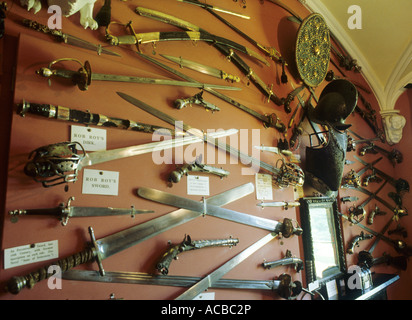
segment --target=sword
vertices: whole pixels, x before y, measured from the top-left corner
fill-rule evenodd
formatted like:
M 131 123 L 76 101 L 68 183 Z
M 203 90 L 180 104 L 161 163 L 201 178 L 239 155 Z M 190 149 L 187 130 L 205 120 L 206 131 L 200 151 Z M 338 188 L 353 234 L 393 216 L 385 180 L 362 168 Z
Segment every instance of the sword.
M 279 202 L 262 202 L 257 204 L 257 206 L 264 207 L 282 207 L 286 210 L 290 207 L 295 207 L 300 206 L 300 203 L 298 202 L 291 202 L 281 201 Z
M 155 133 L 168 134 L 173 136 L 176 135 L 175 130 L 129 120 L 106 116 L 102 114 L 92 113 L 88 111 L 82 111 L 61 106 L 57 106 L 49 104 L 41 104 L 33 103 L 23 100 L 22 104 L 18 104 L 18 108 L 17 112 L 20 116 L 25 117 L 26 113 L 34 114 L 42 117 L 56 119 L 56 120 L 73 122 L 79 124 L 93 125 L 105 127 L 114 127 L 127 130 L 150 133 Z M 177 134 L 185 134 L 182 132 L 178 131 Z
M 195 143 L 204 141 L 200 138 L 195 136 L 186 136 L 181 138 L 149 143 L 141 145 L 102 151 L 98 151 L 90 153 L 86 153 L 82 145 L 78 142 L 63 142 L 40 147 L 30 153 L 29 158 L 32 158 L 25 166 L 24 171 L 27 176 L 31 177 L 37 182 L 41 182 L 44 187 L 49 187 L 64 183 L 73 182 L 77 181 L 78 172 L 85 167 L 123 158 L 139 155 L 151 152 L 156 150 L 159 151 Z M 218 136 L 222 137 L 236 133 L 238 130 L 232 129 L 230 130 L 213 133 L 207 135 L 208 139 L 215 138 Z M 79 155 L 75 147 L 80 147 L 81 152 Z
M 239 17 L 245 19 L 250 19 L 250 17 L 239 13 L 234 12 L 230 10 L 224 9 L 211 5 L 192 0 L 177 0 L 178 2 L 182 2 L 195 5 L 205 9 L 225 13 Z
M 189 287 L 195 284 L 203 278 L 198 277 L 167 275 L 154 275 L 146 273 L 136 272 L 106 272 L 106 276 L 101 276 L 98 272 L 85 270 L 70 270 L 62 273 L 62 278 L 66 280 L 84 281 L 88 281 L 110 283 L 119 283 L 134 284 L 167 286 L 184 287 Z M 244 289 L 248 290 L 252 289 L 257 290 L 268 290 L 276 292 L 283 298 L 287 299 L 291 296 L 283 295 L 282 293 L 290 292 L 291 286 L 297 286 L 299 281 L 295 281 L 293 284 L 289 281 L 285 281 L 288 275 L 283 274 L 276 280 L 255 280 L 233 279 L 218 279 L 210 288 L 233 289 Z
M 92 239 L 91 246 L 82 251 L 71 256 L 60 260 L 52 264 L 39 269 L 25 276 L 17 276 L 10 279 L 5 289 L 12 294 L 18 294 L 23 288 L 27 287 L 31 288 L 38 282 L 52 276 L 47 271 L 51 265 L 60 265 L 62 273 L 81 264 L 94 261 L 98 263 L 100 276 L 105 274 L 101 261 L 106 258 L 172 228 L 201 216 L 199 213 L 181 209 L 148 221 L 130 228 L 102 238 L 96 241 L 93 229 L 89 226 L 89 233 Z M 209 201 L 216 205 L 224 205 L 250 194 L 254 191 L 253 184 L 249 183 L 211 197 Z
M 153 213 L 153 210 L 136 210 L 133 205 L 128 209 L 124 208 L 100 207 L 83 207 L 71 206 L 71 202 L 75 200 L 75 197 L 70 197 L 65 205 L 65 202 L 60 203 L 58 207 L 53 208 L 39 209 L 20 209 L 8 211 L 13 223 L 18 222 L 18 216 L 27 215 L 49 215 L 58 217 L 58 218 L 63 226 L 67 225 L 69 218 L 74 217 L 84 217 L 107 216 L 130 215 L 133 219 L 136 214 Z
M 297 228 L 293 226 L 292 220 L 285 218 L 283 223 L 265 218 L 259 217 L 228 209 L 219 207 L 209 203 L 207 199 L 203 197 L 203 203 L 154 189 L 143 187 L 137 190 L 137 195 L 145 199 L 168 205 L 177 207 L 201 213 L 203 215 L 207 215 L 259 228 L 273 232 L 277 234 L 281 232 L 284 237 L 287 238 L 294 234 L 300 235 L 302 233 L 302 229 L 298 226 Z
M 240 82 L 240 78 L 237 76 L 229 74 L 222 70 L 196 62 L 179 57 L 169 56 L 171 55 L 159 54 L 163 57 L 179 65 L 181 68 L 186 67 L 192 70 L 215 77 L 216 78 L 225 80 L 233 82 Z
M 300 167 L 292 163 L 285 163 L 283 160 L 281 168 L 276 168 L 262 161 L 256 159 L 248 155 L 243 153 L 229 145 L 215 140 L 215 141 L 208 140 L 208 142 L 229 153 L 246 161 L 242 163 L 258 164 L 260 167 L 269 172 L 276 175 L 274 178 L 276 182 L 281 188 L 290 186 L 291 185 L 296 185 L 301 186 L 304 182 L 304 174 Z M 177 120 L 161 111 L 154 108 L 139 100 L 124 93 L 117 92 L 117 94 L 130 103 L 143 110 L 170 124 L 175 124 Z M 183 123 L 183 130 L 186 131 L 192 128 L 188 125 Z
M 100 55 L 102 53 L 115 56 L 122 56 L 119 54 L 104 48 L 100 45 L 96 45 L 84 40 L 66 33 L 64 33 L 60 30 L 50 29 L 46 26 L 39 23 L 35 21 L 27 19 L 23 19 L 23 25 L 34 30 L 48 34 L 55 38 L 58 41 L 67 44 L 90 50 L 95 51 Z
M 225 90 L 241 90 L 241 88 L 235 87 L 225 86 L 210 84 L 204 84 L 196 82 L 190 82 L 162 79 L 157 79 L 140 77 L 108 74 L 92 73 L 90 64 L 87 60 L 83 65 L 79 60 L 72 58 L 62 58 L 52 61 L 49 65 L 36 71 L 37 74 L 49 79 L 49 86 L 50 84 L 50 77 L 55 76 L 72 80 L 74 84 L 78 86 L 79 89 L 83 91 L 87 90 L 92 81 L 92 80 L 99 81 L 124 82 L 133 83 L 164 85 L 180 86 L 202 88 L 211 88 Z M 74 61 L 81 65 L 80 71 L 75 71 L 63 69 L 51 69 L 53 65 L 61 61 Z

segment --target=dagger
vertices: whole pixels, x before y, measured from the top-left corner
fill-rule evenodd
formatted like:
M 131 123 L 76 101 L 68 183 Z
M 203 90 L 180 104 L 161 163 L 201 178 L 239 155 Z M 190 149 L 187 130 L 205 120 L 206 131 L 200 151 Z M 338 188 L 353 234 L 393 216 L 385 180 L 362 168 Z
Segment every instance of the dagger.
M 38 282 L 50 277 L 48 270 L 51 265 L 56 265 L 60 266 L 62 273 L 77 266 L 89 262 L 96 261 L 99 267 L 99 272 L 101 276 L 106 275 L 101 261 L 106 258 L 159 234 L 165 231 L 201 216 L 199 213 L 186 210 L 177 210 L 127 229 L 113 234 L 97 240 L 95 238 L 93 228 L 89 227 L 89 233 L 92 241 L 88 247 L 84 250 L 71 256 L 62 259 L 52 264 L 39 269 L 25 276 L 16 276 L 11 278 L 6 285 L 6 290 L 13 294 L 17 294 L 25 287 L 31 288 Z M 209 199 L 210 202 L 218 206 L 222 206 L 252 193 L 254 190 L 253 184 L 250 183 L 234 188 L 214 196 Z
M 285 211 L 286 210 L 290 207 L 295 207 L 300 206 L 300 203 L 298 202 L 291 202 L 282 201 L 278 202 L 262 202 L 257 204 L 257 206 L 264 207 L 284 207 Z
M 182 57 L 176 57 L 169 55 L 161 54 L 159 55 L 179 65 L 181 68 L 186 67 L 192 70 L 215 77 L 221 79 L 233 82 L 240 82 L 240 78 L 237 76 L 229 74 L 222 70 L 193 61 L 181 58 Z
M 100 55 L 102 53 L 115 56 L 122 56 L 119 54 L 104 48 L 100 45 L 96 45 L 84 40 L 66 33 L 63 33 L 61 30 L 51 29 L 46 26 L 39 23 L 35 21 L 27 19 L 23 19 L 23 25 L 34 30 L 48 34 L 54 37 L 58 41 L 67 44 L 90 50 L 95 51 Z
M 110 150 L 91 152 L 93 153 L 86 153 L 82 145 L 78 142 L 63 142 L 49 145 L 38 148 L 29 154 L 31 159 L 24 167 L 24 171 L 27 176 L 31 177 L 37 182 L 41 182 L 44 187 L 49 187 L 64 183 L 73 182 L 77 181 L 78 172 L 85 167 L 123 158 L 139 155 L 151 152 L 155 150 L 163 150 L 204 141 L 198 136 L 186 136 L 182 138 L 167 140 L 140 145 Z M 224 131 L 207 134 L 208 138 L 222 137 L 236 133 L 238 130 L 232 129 Z M 80 147 L 81 152 L 79 155 L 75 147 Z
M 130 215 L 133 219 L 136 214 L 153 213 L 153 210 L 136 210 L 133 204 L 130 209 L 123 208 L 101 207 L 83 207 L 71 206 L 71 201 L 75 201 L 75 197 L 70 197 L 65 205 L 65 202 L 60 203 L 58 207 L 53 208 L 39 209 L 23 209 L 12 210 L 8 212 L 11 217 L 11 221 L 14 223 L 18 221 L 18 216 L 27 215 L 49 215 L 58 217 L 64 227 L 67 225 L 69 218 L 74 217 L 84 217 L 107 216 Z
M 201 3 L 197 1 L 189 0 L 177 0 L 178 2 L 182 2 L 195 5 L 205 9 L 207 9 L 219 12 L 224 13 L 230 14 L 238 17 L 246 19 L 250 19 L 250 17 L 242 14 L 238 13 L 225 9 L 220 8 L 215 6 L 204 3 Z
M 89 62 L 87 60 L 83 65 L 79 60 L 72 58 L 63 58 L 52 61 L 49 65 L 36 71 L 37 74 L 46 78 L 49 78 L 49 86 L 50 84 L 50 77 L 55 76 L 72 80 L 74 84 L 76 84 L 80 90 L 85 91 L 91 83 L 92 80 L 99 81 L 125 82 L 132 83 L 150 84 L 165 85 L 180 86 L 202 88 L 211 88 L 225 90 L 241 90 L 241 88 L 235 87 L 210 84 L 203 84 L 195 82 L 190 82 L 162 79 L 157 79 L 140 77 L 120 75 L 107 74 L 93 73 Z M 61 61 L 74 61 L 81 65 L 80 71 L 75 71 L 63 69 L 51 69 L 53 65 Z

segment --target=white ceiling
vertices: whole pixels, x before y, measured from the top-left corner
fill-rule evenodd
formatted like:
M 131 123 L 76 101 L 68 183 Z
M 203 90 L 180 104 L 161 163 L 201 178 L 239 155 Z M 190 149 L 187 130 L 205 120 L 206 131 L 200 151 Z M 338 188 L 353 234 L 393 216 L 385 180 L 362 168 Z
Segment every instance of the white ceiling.
M 374 91 L 380 105 L 381 110 L 392 110 L 399 96 L 405 89 L 406 85 L 412 83 L 412 0 L 397 0 L 393 1 L 381 0 L 307 0 L 302 2 L 313 12 L 319 13 L 324 17 L 329 28 L 353 59 L 357 60 L 358 64 L 362 69 L 362 73 Z M 348 8 L 352 5 L 357 5 L 360 9 L 361 29 L 349 29 L 348 20 L 355 14 L 353 11 L 348 13 Z

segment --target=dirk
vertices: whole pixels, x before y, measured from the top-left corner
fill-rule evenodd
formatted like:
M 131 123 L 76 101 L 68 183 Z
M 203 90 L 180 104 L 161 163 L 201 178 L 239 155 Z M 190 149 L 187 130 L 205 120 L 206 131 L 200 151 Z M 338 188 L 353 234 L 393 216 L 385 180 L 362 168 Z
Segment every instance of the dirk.
M 177 109 L 181 109 L 187 106 L 188 105 L 196 104 L 197 105 L 203 106 L 206 110 L 207 111 L 212 111 L 212 113 L 216 111 L 220 111 L 220 108 L 219 108 L 213 104 L 208 102 L 203 99 L 203 91 L 202 91 L 197 94 L 191 97 L 182 99 L 178 99 L 174 101 L 174 107 Z
M 264 207 L 282 207 L 286 210 L 287 210 L 291 207 L 295 207 L 300 206 L 300 203 L 298 202 L 289 202 L 282 201 L 278 202 L 262 202 L 257 204 L 257 206 Z
M 239 17 L 245 19 L 250 19 L 250 17 L 242 14 L 238 13 L 225 9 L 224 9 L 214 6 L 205 3 L 201 3 L 197 1 L 193 0 L 177 0 L 178 2 L 182 2 L 195 5 L 205 9 L 211 10 L 219 12 L 225 13 Z
M 373 235 L 371 234 L 367 234 L 365 235 L 363 231 L 360 234 L 360 235 L 354 237 L 351 241 L 349 247 L 348 245 L 347 253 L 349 254 L 353 254 L 354 252 L 355 247 L 359 247 L 359 242 L 365 240 L 373 238 Z
M 290 250 L 287 250 L 286 253 L 285 258 L 275 261 L 268 262 L 266 261 L 262 263 L 262 265 L 265 269 L 269 269 L 274 268 L 280 266 L 291 265 L 291 264 L 295 266 L 295 270 L 300 273 L 300 270 L 303 270 L 303 262 L 300 258 L 292 257 Z
M 272 152 L 280 155 L 291 156 L 292 156 L 292 152 L 288 150 L 284 150 L 277 147 L 261 146 L 255 146 L 253 147 L 262 151 Z
M 122 56 L 119 54 L 104 48 L 100 45 L 96 45 L 66 33 L 64 33 L 60 30 L 50 29 L 46 26 L 34 21 L 27 19 L 23 19 L 23 25 L 34 30 L 48 34 L 54 37 L 58 41 L 67 44 L 90 50 L 96 51 L 99 56 L 102 53 L 115 56 Z
M 122 129 L 149 133 L 153 133 L 155 132 L 163 134 L 175 135 L 176 134 L 175 130 L 129 120 L 110 117 L 101 114 L 93 113 L 86 111 L 76 110 L 61 106 L 56 106 L 49 104 L 44 104 L 30 103 L 24 100 L 20 105 L 19 103 L 17 113 L 24 118 L 27 112 L 28 113 L 57 120 L 73 122 L 79 124 L 93 125 L 107 127 L 114 127 Z M 177 131 L 178 134 L 183 134 L 185 133 Z
M 216 78 L 225 80 L 233 82 L 240 82 L 240 78 L 237 76 L 229 74 L 222 70 L 209 66 L 201 64 L 200 63 L 178 57 L 171 56 L 169 55 L 161 54 L 159 55 L 179 65 L 181 68 L 186 67 L 192 70 L 215 77 Z
M 74 217 L 83 217 L 106 216 L 129 215 L 133 218 L 137 214 L 152 213 L 155 211 L 149 210 L 136 210 L 133 205 L 129 209 L 106 207 L 107 208 L 91 207 L 81 207 L 71 206 L 71 201 L 75 201 L 75 197 L 70 197 L 65 205 L 65 202 L 60 203 L 58 207 L 53 208 L 41 209 L 33 209 L 15 210 L 9 211 L 11 218 L 12 222 L 17 222 L 18 216 L 25 215 L 47 215 L 54 216 L 58 217 L 64 227 L 67 225 L 69 218 Z
M 202 172 L 214 174 L 221 177 L 222 178 L 227 176 L 231 173 L 223 169 L 217 168 L 207 165 L 199 163 L 197 161 L 195 162 L 190 164 L 186 164 L 179 168 L 173 171 L 172 172 L 169 176 L 169 177 L 168 181 L 176 183 L 180 181 L 182 176 L 187 175 L 189 171 L 190 172 Z
M 92 81 L 92 80 L 99 81 L 125 82 L 134 83 L 165 85 L 192 87 L 201 88 L 211 88 L 229 90 L 241 90 L 240 88 L 210 84 L 205 84 L 190 82 L 162 79 L 158 79 L 118 75 L 106 74 L 92 73 L 90 64 L 87 60 L 83 65 L 79 60 L 71 58 L 63 58 L 52 61 L 47 68 L 42 68 L 36 71 L 36 73 L 46 78 L 49 78 L 49 86 L 50 84 L 50 78 L 53 76 L 69 79 L 83 91 L 87 90 Z M 53 65 L 61 61 L 73 61 L 78 63 L 81 67 L 79 71 L 75 71 L 63 69 L 51 69 Z
M 157 270 L 164 275 L 168 274 L 169 268 L 173 259 L 177 260 L 180 253 L 187 251 L 200 249 L 210 247 L 222 247 L 226 246 L 230 247 L 235 246 L 239 241 L 239 239 L 232 239 L 204 240 L 197 240 L 193 241 L 189 235 L 185 235 L 183 241 L 179 244 L 174 246 L 168 250 L 164 253 L 159 261 L 156 266 Z
M 65 183 L 77 181 L 78 172 L 85 167 L 94 165 L 110 161 L 148 153 L 157 150 L 163 150 L 204 141 L 203 139 L 196 136 L 190 136 L 181 138 L 149 143 L 141 145 L 109 150 L 86 153 L 82 145 L 78 142 L 63 142 L 49 145 L 38 148 L 30 153 L 29 158 L 31 158 L 25 166 L 24 171 L 27 176 L 31 177 L 37 182 L 41 182 L 44 187 L 49 187 Z M 216 138 L 216 136 L 224 136 L 233 134 L 238 131 L 233 129 L 231 130 L 213 133 L 206 135 L 211 138 Z M 76 147 L 80 147 L 80 154 L 77 152 Z
M 148 221 L 130 228 L 113 234 L 97 240 L 95 239 L 93 229 L 89 226 L 89 233 L 92 239 L 91 246 L 87 248 L 83 251 L 66 258 L 60 260 L 50 265 L 59 265 L 62 269 L 62 273 L 71 269 L 81 264 L 94 261 L 98 263 L 100 271 L 100 276 L 106 275 L 102 265 L 102 260 L 163 232 L 176 226 L 192 220 L 200 216 L 198 213 L 185 210 L 178 210 Z M 18 276 L 11 278 L 5 289 L 13 294 L 18 294 L 23 288 L 27 287 L 31 288 L 38 282 L 51 276 L 48 271 L 50 264 L 33 272 L 25 276 Z M 227 204 L 253 192 L 254 189 L 253 184 L 249 183 L 222 193 L 211 197 L 209 201 L 219 206 Z

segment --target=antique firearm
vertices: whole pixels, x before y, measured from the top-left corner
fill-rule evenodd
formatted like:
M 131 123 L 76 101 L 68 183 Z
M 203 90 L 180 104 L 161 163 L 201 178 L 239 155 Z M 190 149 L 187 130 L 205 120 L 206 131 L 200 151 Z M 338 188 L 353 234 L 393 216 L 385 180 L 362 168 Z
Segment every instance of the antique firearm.
M 269 269 L 274 268 L 280 266 L 290 265 L 294 265 L 295 270 L 300 273 L 300 270 L 303 270 L 303 261 L 297 257 L 293 257 L 289 249 L 286 252 L 285 258 L 275 261 L 268 262 L 266 261 L 262 263 L 262 265 L 265 269 Z
M 381 211 L 377 205 L 375 205 L 375 208 L 369 215 L 367 222 L 370 225 L 372 225 L 374 221 L 374 217 L 377 215 L 385 215 L 386 213 L 385 211 Z
M 89 227 L 89 232 L 92 239 L 91 246 L 82 251 L 67 258 L 62 259 L 50 265 L 56 265 L 60 266 L 62 273 L 81 264 L 94 261 L 98 263 L 100 276 L 105 274 L 102 263 L 102 260 L 117 253 L 165 231 L 201 216 L 199 213 L 186 210 L 177 210 L 122 231 L 105 237 L 95 241 L 93 228 Z M 13 294 L 17 294 L 25 287 L 31 288 L 39 281 L 49 278 L 52 274 L 48 273 L 49 265 L 24 276 L 18 276 L 11 278 L 5 289 Z M 209 201 L 218 206 L 224 205 L 236 200 L 253 192 L 254 190 L 253 184 L 249 183 L 232 189 L 211 197 Z
M 58 41 L 67 44 L 94 51 L 96 51 L 99 55 L 102 53 L 115 56 L 120 56 L 119 54 L 102 47 L 101 45 L 96 45 L 84 40 L 66 33 L 64 33 L 60 30 L 55 29 L 51 29 L 46 26 L 39 23 L 35 21 L 27 19 L 23 19 L 23 25 L 34 30 L 45 33 L 45 34 L 49 34 L 53 37 Z
M 20 116 L 25 117 L 26 113 L 34 114 L 42 117 L 72 122 L 79 124 L 93 125 L 105 127 L 112 127 L 139 132 L 156 133 L 174 136 L 176 134 L 175 130 L 144 123 L 136 122 L 131 120 L 121 119 L 87 111 L 82 111 L 57 105 L 33 103 L 23 100 L 22 104 L 18 104 L 17 112 Z M 183 134 L 183 132 L 178 132 L 178 134 Z
M 212 103 L 208 102 L 203 99 L 203 91 L 202 91 L 197 94 L 191 97 L 182 99 L 178 99 L 174 101 L 174 107 L 177 109 L 181 109 L 187 106 L 188 105 L 196 104 L 197 105 L 203 106 L 206 110 L 207 111 L 212 111 L 212 113 L 216 111 L 220 111 L 220 109 Z
M 359 234 L 360 235 L 354 237 L 351 241 L 347 249 L 347 253 L 349 254 L 353 254 L 354 252 L 355 247 L 359 247 L 359 242 L 363 240 L 371 239 L 374 236 L 371 234 L 367 234 L 365 235 L 363 231 Z
M 205 84 L 164 79 L 158 79 L 139 77 L 120 75 L 107 74 L 93 73 L 89 62 L 87 60 L 83 65 L 79 60 L 72 58 L 63 58 L 52 61 L 49 65 L 36 71 L 39 75 L 49 79 L 53 76 L 69 79 L 83 91 L 87 90 L 92 81 L 92 80 L 99 81 L 122 82 L 147 84 L 166 85 L 191 87 L 202 88 L 212 88 L 224 90 L 241 90 L 241 88 L 229 86 L 225 86 L 210 84 Z M 52 69 L 53 65 L 62 61 L 73 61 L 78 63 L 81 67 L 78 71 L 74 71 L 65 69 Z
M 226 151 L 242 160 L 248 160 L 247 163 L 256 164 L 256 163 L 263 169 L 276 175 L 274 179 L 278 186 L 282 188 L 292 185 L 302 186 L 304 182 L 304 174 L 301 168 L 292 163 L 286 163 L 283 159 L 279 159 L 282 164 L 278 169 L 243 153 L 229 145 L 215 140 L 214 145 L 221 149 Z M 161 119 L 166 122 L 175 124 L 177 120 L 159 110 L 154 108 L 139 100 L 124 93 L 117 92 L 117 94 L 130 103 L 143 110 Z M 186 124 L 183 124 L 183 130 L 185 131 L 190 130 L 190 126 Z
M 156 265 L 157 270 L 164 275 L 168 275 L 170 265 L 173 259 L 177 260 L 180 253 L 187 251 L 200 249 L 210 247 L 223 247 L 227 246 L 229 247 L 236 246 L 240 239 L 234 239 L 230 238 L 228 239 L 206 240 L 195 240 L 193 241 L 189 235 L 185 235 L 183 241 L 179 244 L 172 247 L 163 254 L 159 261 Z
M 212 76 L 216 78 L 221 79 L 232 82 L 240 82 L 240 78 L 237 76 L 229 74 L 222 70 L 209 66 L 201 64 L 200 63 L 185 59 L 163 54 L 159 54 L 163 57 L 169 60 L 174 62 L 180 66 L 180 68 L 186 67 L 189 69 L 205 74 Z
M 172 171 L 169 177 L 168 181 L 170 182 L 177 183 L 181 180 L 182 176 L 187 175 L 189 171 L 190 172 L 203 172 L 207 173 L 214 174 L 221 177 L 222 178 L 228 176 L 230 173 L 226 170 L 219 168 L 200 163 L 196 161 L 194 163 L 186 164 L 177 169 Z
M 134 218 L 135 214 L 153 213 L 153 210 L 137 210 L 133 205 L 128 209 L 124 208 L 102 207 L 85 207 L 71 206 L 71 201 L 75 201 L 75 197 L 70 197 L 65 205 L 65 202 L 60 203 L 58 207 L 53 208 L 39 209 L 23 209 L 13 210 L 9 211 L 9 215 L 11 215 L 12 222 L 17 222 L 18 216 L 27 215 L 45 215 L 56 216 L 60 220 L 62 225 L 66 226 L 70 217 L 82 217 L 105 216 L 109 216 L 128 215 Z
M 44 187 L 49 187 L 64 183 L 73 182 L 77 181 L 78 172 L 85 167 L 109 161 L 115 160 L 147 153 L 157 150 L 163 150 L 204 141 L 199 136 L 190 136 L 140 145 L 110 150 L 98 151 L 87 153 L 79 142 L 63 142 L 49 145 L 38 148 L 30 153 L 29 157 L 31 160 L 25 165 L 24 170 L 25 174 L 32 178 L 37 182 L 41 182 Z M 207 139 L 212 139 L 217 136 L 224 136 L 232 134 L 238 131 L 233 129 L 231 130 L 209 134 Z M 81 152 L 79 155 L 75 147 L 80 147 Z
M 408 258 L 404 255 L 393 257 L 387 253 L 383 253 L 383 256 L 378 258 L 373 258 L 373 257 L 370 252 L 366 251 L 361 251 L 358 255 L 358 265 L 363 266 L 364 266 L 370 269 L 372 267 L 376 265 L 385 263 L 394 267 L 401 270 L 406 270 L 407 268 L 407 264 Z

